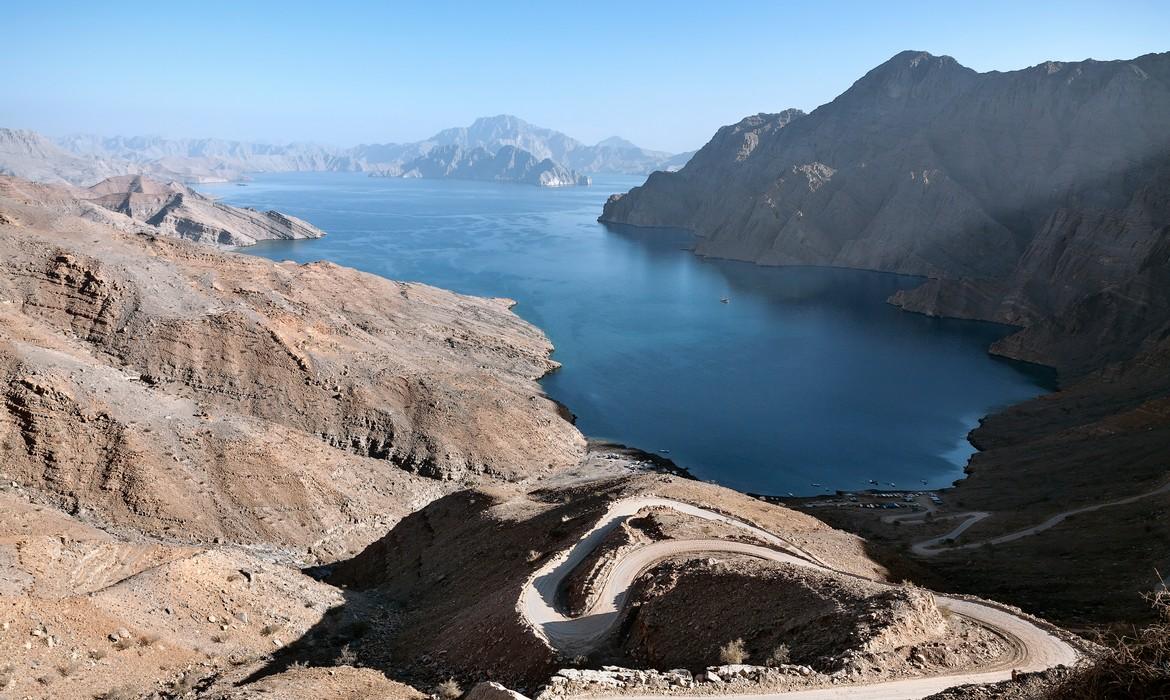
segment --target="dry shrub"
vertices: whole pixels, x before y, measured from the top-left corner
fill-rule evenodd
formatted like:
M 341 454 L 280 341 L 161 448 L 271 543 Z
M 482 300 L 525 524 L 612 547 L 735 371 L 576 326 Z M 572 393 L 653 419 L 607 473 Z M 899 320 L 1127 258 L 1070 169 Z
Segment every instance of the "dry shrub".
M 436 689 L 436 695 L 442 700 L 456 700 L 463 695 L 462 687 L 452 677 L 438 685 Z
M 1149 625 L 1112 636 L 1101 641 L 1108 649 L 1089 664 L 1075 670 L 1053 688 L 1047 696 L 1050 700 L 1117 700 L 1170 698 L 1170 592 L 1164 588 L 1148 597 L 1157 615 L 1157 621 Z
M 356 666 L 358 658 L 356 653 L 354 652 L 349 644 L 345 644 L 341 649 L 336 660 L 338 665 L 352 666 Z
M 720 661 L 724 664 L 743 664 L 749 657 L 743 639 L 735 639 L 720 648 Z
M 789 647 L 785 644 L 781 644 L 774 649 L 766 660 L 765 665 L 770 667 L 774 667 L 784 665 L 790 663 L 791 659 L 791 652 Z

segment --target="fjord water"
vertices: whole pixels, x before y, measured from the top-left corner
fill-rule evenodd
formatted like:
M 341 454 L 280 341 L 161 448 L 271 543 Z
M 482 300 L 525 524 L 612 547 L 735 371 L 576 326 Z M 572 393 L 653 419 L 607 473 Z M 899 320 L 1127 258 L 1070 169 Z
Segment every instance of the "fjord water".
M 399 280 L 419 281 L 465 293 L 516 299 L 516 312 L 548 333 L 564 368 L 542 380 L 546 391 L 576 414 L 583 433 L 665 454 L 697 476 L 750 492 L 779 494 L 867 488 L 869 479 L 909 488 L 946 486 L 959 476 L 972 449 L 965 436 L 983 414 L 1050 389 L 1048 372 L 989 357 L 987 346 L 1010 330 L 997 325 L 930 318 L 902 312 L 884 303 L 891 293 L 921 280 L 881 273 L 823 268 L 770 268 L 698 257 L 686 250 L 691 238 L 685 232 L 607 227 L 595 222 L 606 196 L 641 183 L 642 178 L 598 176 L 591 188 L 544 189 L 530 186 L 459 181 L 370 178 L 360 174 L 303 173 L 260 176 L 246 186 L 205 184 L 200 189 L 231 204 L 283 211 L 305 219 L 330 233 L 324 240 L 262 243 L 246 251 L 278 260 L 327 260 Z

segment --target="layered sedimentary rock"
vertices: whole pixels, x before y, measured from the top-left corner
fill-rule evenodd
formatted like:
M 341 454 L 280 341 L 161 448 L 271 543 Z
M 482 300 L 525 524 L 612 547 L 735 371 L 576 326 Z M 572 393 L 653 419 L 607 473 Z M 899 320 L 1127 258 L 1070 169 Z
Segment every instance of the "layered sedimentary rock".
M 89 188 L 82 196 L 90 201 L 153 227 L 161 233 L 198 242 L 226 246 L 248 246 L 262 240 L 319 238 L 325 235 L 323 231 L 297 218 L 272 210 L 263 212 L 221 204 L 174 181 L 163 183 L 138 175 L 126 175 L 105 180 Z
M 0 189 L 0 450 L 6 478 L 49 494 L 61 507 L 98 513 L 103 521 L 176 536 L 316 546 L 408 511 L 438 493 L 431 479 L 520 479 L 578 462 L 583 439 L 534 382 L 554 367 L 547 338 L 512 314 L 507 300 L 466 297 L 420 285 L 401 284 L 329 264 L 278 264 L 153 234 L 138 222 L 53 188 Z

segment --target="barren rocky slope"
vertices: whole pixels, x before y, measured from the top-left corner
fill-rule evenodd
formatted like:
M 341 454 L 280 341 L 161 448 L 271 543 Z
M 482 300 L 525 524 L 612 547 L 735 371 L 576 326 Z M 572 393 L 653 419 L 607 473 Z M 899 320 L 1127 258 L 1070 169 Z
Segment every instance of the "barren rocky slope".
M 0 128 L 0 175 L 12 175 L 35 181 L 77 185 L 94 183 L 104 178 L 131 172 L 132 168 L 130 163 L 113 158 L 72 153 L 62 148 L 37 132 L 20 129 Z
M 327 563 L 352 555 L 426 503 L 469 483 L 522 481 L 578 464 L 585 441 L 534 381 L 555 366 L 546 337 L 510 312 L 508 300 L 466 297 L 421 285 L 401 284 L 327 264 L 278 264 L 183 241 L 86 198 L 114 198 L 136 211 L 140 198 L 174 194 L 156 183 L 115 181 L 92 192 L 5 179 L 0 186 L 0 632 L 0 697 L 180 696 L 194 691 L 219 698 L 274 692 L 410 698 L 417 692 L 361 671 L 288 673 L 254 688 L 245 677 L 306 630 L 334 626 L 342 637 L 332 649 L 338 654 L 356 624 L 337 589 L 306 577 L 297 566 Z
M 707 559 L 665 562 L 645 573 L 630 594 L 631 611 L 621 643 L 627 654 L 653 668 L 688 668 L 696 671 L 721 662 L 720 650 L 734 640 L 743 640 L 744 660 L 757 665 L 802 664 L 821 672 L 865 673 L 868 678 L 889 677 L 936 669 L 966 668 L 1010 654 L 1000 638 L 955 616 L 943 617 L 929 592 L 912 587 L 888 588 L 860 580 L 820 573 L 742 556 L 713 554 Z M 711 595 L 717 591 L 735 592 L 728 595 Z
M 65 508 L 90 511 L 105 522 L 163 535 L 304 547 L 403 514 L 434 491 L 430 479 L 495 478 L 519 479 L 577 463 L 584 441 L 533 381 L 554 367 L 544 335 L 508 312 L 509 301 L 464 297 L 421 285 L 400 284 L 327 264 L 292 265 L 221 253 L 169 238 L 126 233 L 76 215 L 91 211 L 89 203 L 63 199 L 47 204 L 4 197 L 0 230 L 0 372 L 5 401 L 0 430 L 6 477 L 51 495 Z M 134 231 L 134 221 L 102 209 L 110 220 Z
M 82 196 L 91 201 L 154 227 L 161 233 L 198 242 L 226 246 L 242 246 L 251 245 L 261 240 L 318 238 L 325 235 L 323 231 L 297 218 L 274 211 L 259 212 L 221 204 L 174 181 L 164 183 L 139 175 L 127 175 L 107 179 L 90 187 Z

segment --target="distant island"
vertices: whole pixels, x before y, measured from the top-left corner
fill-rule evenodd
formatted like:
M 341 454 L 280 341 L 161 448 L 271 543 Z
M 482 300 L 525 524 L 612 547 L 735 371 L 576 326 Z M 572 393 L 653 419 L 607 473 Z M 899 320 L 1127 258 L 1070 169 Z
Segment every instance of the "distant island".
M 504 146 L 494 153 L 483 147 L 466 148 L 456 145 L 438 146 L 401 166 L 371 173 L 371 177 L 432 178 L 460 179 L 528 184 L 543 187 L 590 186 L 591 179 L 548 158 L 540 159 L 528 151 L 512 146 Z

